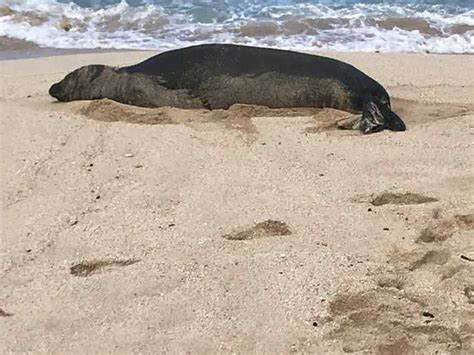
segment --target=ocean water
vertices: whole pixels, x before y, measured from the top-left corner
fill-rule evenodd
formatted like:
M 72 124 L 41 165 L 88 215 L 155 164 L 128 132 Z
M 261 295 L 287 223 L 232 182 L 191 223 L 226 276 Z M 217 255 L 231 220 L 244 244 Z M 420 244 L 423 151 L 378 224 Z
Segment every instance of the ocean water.
M 316 50 L 401 52 L 474 53 L 474 0 L 235 0 L 4 0 L 0 0 L 0 36 L 26 40 L 36 43 L 41 46 L 59 48 L 108 48 L 153 49 L 163 50 L 208 42 L 235 43 L 311 51 Z

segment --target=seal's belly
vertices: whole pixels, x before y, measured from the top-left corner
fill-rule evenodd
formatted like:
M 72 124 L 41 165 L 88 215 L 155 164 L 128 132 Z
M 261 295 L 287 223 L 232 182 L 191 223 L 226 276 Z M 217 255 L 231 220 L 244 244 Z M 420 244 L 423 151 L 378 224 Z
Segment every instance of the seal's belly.
M 235 77 L 226 75 L 212 76 L 200 82 L 199 87 L 195 90 L 195 94 L 205 100 L 211 109 L 226 109 L 235 103 L 262 105 L 274 108 L 297 107 L 329 107 L 352 112 L 358 110 L 353 103 L 352 93 L 339 81 L 327 78 L 322 79 L 300 76 L 292 76 L 273 72 L 269 72 L 257 76 L 243 75 Z

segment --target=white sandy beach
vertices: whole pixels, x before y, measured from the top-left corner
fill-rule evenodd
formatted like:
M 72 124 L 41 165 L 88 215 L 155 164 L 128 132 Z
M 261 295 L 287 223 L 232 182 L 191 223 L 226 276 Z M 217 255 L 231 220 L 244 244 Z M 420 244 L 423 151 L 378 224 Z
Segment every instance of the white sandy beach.
M 342 114 L 329 109 L 319 112 L 272 112 L 259 108 L 239 107 L 218 114 L 171 109 L 151 110 L 129 107 L 108 101 L 57 103 L 47 93 L 48 88 L 78 66 L 90 64 L 128 65 L 152 56 L 152 52 L 115 52 L 0 61 L 1 223 L 0 352 L 105 353 L 216 353 L 367 352 L 394 353 L 474 352 L 474 147 L 474 56 L 468 55 L 333 53 L 329 55 L 353 64 L 382 83 L 392 96 L 394 108 L 407 122 L 407 132 L 383 132 L 367 136 L 331 128 L 327 123 Z

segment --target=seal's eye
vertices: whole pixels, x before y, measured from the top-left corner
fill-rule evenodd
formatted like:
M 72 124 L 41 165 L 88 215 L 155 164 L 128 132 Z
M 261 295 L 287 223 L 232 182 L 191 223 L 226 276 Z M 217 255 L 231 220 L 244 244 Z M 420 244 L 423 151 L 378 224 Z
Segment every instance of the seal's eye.
M 390 101 L 388 97 L 383 96 L 379 98 L 378 102 L 382 105 L 386 105 L 390 107 Z

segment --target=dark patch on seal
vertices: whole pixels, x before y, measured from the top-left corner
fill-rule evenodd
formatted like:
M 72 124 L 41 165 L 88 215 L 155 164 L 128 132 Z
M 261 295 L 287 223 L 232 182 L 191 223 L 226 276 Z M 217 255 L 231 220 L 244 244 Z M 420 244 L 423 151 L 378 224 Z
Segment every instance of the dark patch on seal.
M 411 193 L 383 193 L 372 200 L 371 204 L 375 206 L 380 206 L 388 204 L 402 205 L 419 204 L 429 203 L 438 201 L 438 199 L 426 196 L 421 195 L 416 193 Z
M 274 220 L 268 220 L 255 224 L 253 227 L 240 231 L 229 234 L 223 235 L 222 237 L 229 240 L 248 240 L 266 237 L 277 236 L 284 236 L 291 235 L 291 232 L 287 224 L 283 222 Z
M 135 259 L 129 259 L 125 260 L 112 260 L 106 261 L 102 260 L 86 261 L 73 265 L 70 269 L 70 273 L 75 276 L 84 277 L 89 276 L 93 274 L 102 272 L 106 269 L 117 267 L 123 267 L 127 266 L 132 265 L 140 261 Z
M 331 58 L 289 51 L 227 44 L 205 44 L 161 53 L 136 65 L 117 69 L 103 66 L 89 66 L 83 67 L 69 74 L 60 82 L 51 86 L 49 94 L 61 101 L 84 100 L 107 98 L 123 103 L 146 107 L 160 107 L 167 106 L 189 109 L 203 108 L 211 110 L 226 109 L 235 104 L 263 105 L 272 108 L 313 107 L 320 108 L 331 108 L 362 114 L 340 126 L 347 129 L 357 129 L 364 133 L 371 133 L 386 129 L 397 131 L 405 131 L 405 125 L 399 116 L 391 110 L 390 97 L 386 91 L 379 83 L 351 65 Z

